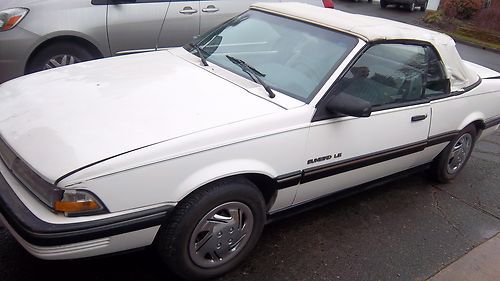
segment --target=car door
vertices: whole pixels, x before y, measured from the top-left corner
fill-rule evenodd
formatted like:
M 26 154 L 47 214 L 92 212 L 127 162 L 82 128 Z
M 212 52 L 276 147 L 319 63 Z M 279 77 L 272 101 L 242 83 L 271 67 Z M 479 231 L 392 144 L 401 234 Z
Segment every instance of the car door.
M 113 55 L 122 54 L 155 50 L 163 23 L 170 4 L 169 0 L 114 0 L 108 2 L 107 26 L 110 50 Z
M 431 116 L 429 101 L 424 95 L 426 52 L 424 46 L 392 43 L 374 45 L 364 52 L 336 84 L 328 95 L 318 104 L 316 113 L 310 128 L 302 183 L 298 191 L 294 204 L 301 203 L 349 187 L 361 184 L 411 168 L 422 159 L 421 151 L 425 149 L 429 132 Z M 349 95 L 369 102 L 372 106 L 372 114 L 368 117 L 341 116 L 327 112 L 326 107 L 330 96 L 339 94 Z
M 158 46 L 160 48 L 174 47 L 183 45 L 191 41 L 194 36 L 199 35 L 200 31 L 200 1 L 191 1 L 172 1 L 168 10 L 165 22 L 160 35 Z

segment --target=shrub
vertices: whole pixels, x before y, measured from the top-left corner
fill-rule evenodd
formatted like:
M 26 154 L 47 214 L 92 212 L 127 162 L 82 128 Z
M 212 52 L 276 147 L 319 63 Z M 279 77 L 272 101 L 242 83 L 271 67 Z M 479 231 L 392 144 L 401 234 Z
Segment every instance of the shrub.
M 425 23 L 433 24 L 437 24 L 442 22 L 441 21 L 443 20 L 443 15 L 441 11 L 428 11 L 425 15 L 423 19 Z
M 498 31 L 500 31 L 500 0 L 492 0 L 494 1 L 490 2 L 490 7 L 481 10 L 474 16 L 474 20 L 477 25 L 484 28 L 491 29 Z
M 480 10 L 483 4 L 483 0 L 446 0 L 443 6 L 444 12 L 447 16 L 456 18 L 461 19 L 469 19 L 479 10 Z

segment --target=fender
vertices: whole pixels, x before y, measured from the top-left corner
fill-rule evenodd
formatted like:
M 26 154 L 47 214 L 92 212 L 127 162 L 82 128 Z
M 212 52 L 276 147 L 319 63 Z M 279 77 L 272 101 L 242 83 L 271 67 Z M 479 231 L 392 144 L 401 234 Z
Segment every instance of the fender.
M 460 124 L 460 126 L 456 129 L 459 131 L 463 129 L 470 124 L 471 124 L 477 121 L 480 121 L 484 129 L 484 120 L 486 119 L 485 115 L 481 112 L 477 111 L 475 111 L 466 116 Z
M 191 174 L 191 175 L 179 184 L 175 189 L 183 192 L 178 194 L 183 198 L 191 193 L 195 190 L 205 185 L 220 179 L 232 176 L 246 174 L 259 174 L 264 175 L 270 178 L 275 178 L 278 174 L 270 165 L 253 159 L 234 159 L 215 163 L 212 165 L 204 167 Z

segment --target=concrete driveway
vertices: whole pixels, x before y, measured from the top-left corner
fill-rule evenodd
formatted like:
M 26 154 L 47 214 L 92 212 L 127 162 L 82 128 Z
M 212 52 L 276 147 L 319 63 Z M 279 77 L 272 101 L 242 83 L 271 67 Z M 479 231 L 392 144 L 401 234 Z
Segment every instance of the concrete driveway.
M 267 226 L 260 242 L 248 260 L 237 269 L 218 280 L 410 280 L 423 280 L 429 278 L 454 261 L 500 232 L 500 131 L 477 144 L 470 161 L 457 179 L 452 184 L 436 184 L 423 173 L 415 175 L 372 190 Z M 171 274 L 165 270 L 155 253 L 149 250 L 108 257 L 70 261 L 44 261 L 34 258 L 25 252 L 0 225 L 0 281 L 69 279 L 73 281 L 115 280 L 176 280 Z M 337 8 L 342 9 L 379 10 L 377 6 L 364 3 L 337 2 Z M 494 60 L 487 58 L 492 54 L 473 48 L 468 52 L 490 62 L 500 62 L 500 55 L 492 53 Z M 386 11 L 406 18 L 408 11 Z

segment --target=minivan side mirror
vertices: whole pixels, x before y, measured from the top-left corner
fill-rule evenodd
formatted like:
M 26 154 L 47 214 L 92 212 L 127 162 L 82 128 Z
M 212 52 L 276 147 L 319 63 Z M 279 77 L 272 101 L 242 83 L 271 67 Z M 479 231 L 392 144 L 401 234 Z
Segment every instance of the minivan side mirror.
M 332 97 L 327 103 L 326 108 L 329 112 L 334 113 L 338 113 L 356 117 L 369 117 L 372 111 L 371 109 L 371 105 L 369 102 L 354 96 L 340 92 Z

